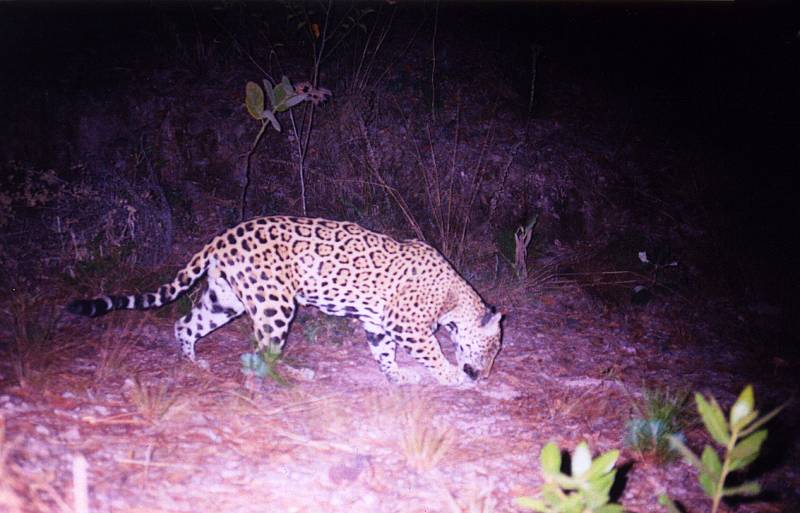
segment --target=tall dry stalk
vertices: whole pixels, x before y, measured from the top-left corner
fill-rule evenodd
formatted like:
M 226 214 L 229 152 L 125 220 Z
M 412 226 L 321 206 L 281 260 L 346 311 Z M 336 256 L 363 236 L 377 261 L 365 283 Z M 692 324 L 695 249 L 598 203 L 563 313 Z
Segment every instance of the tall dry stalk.
M 375 150 L 362 115 L 353 107 L 351 111 L 356 126 L 359 131 L 365 146 L 365 158 L 363 163 L 381 188 L 383 188 L 386 192 L 398 206 L 409 225 L 418 239 L 424 241 L 425 239 L 424 233 L 412 210 L 401 193 L 395 188 L 389 185 L 383 175 L 381 160 Z
M 461 101 L 459 92 L 456 110 L 456 124 L 453 139 L 453 152 L 450 163 L 450 168 L 442 178 L 429 123 L 425 127 L 430 165 L 426 164 L 420 145 L 416 138 L 411 137 L 418 168 L 424 182 L 426 198 L 437 235 L 440 250 L 456 267 L 460 267 L 463 261 L 467 231 L 471 222 L 475 203 L 487 177 L 486 161 L 489 149 L 494 145 L 494 116 L 484 136 L 477 162 L 464 171 L 465 164 L 459 164 L 461 128 Z M 413 133 L 411 122 L 397 106 L 409 134 Z M 459 176 L 464 177 L 459 188 L 457 182 Z

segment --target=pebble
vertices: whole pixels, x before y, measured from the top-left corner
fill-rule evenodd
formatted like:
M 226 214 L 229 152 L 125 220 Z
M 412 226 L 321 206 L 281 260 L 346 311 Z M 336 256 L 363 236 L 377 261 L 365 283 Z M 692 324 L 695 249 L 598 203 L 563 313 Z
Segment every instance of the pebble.
M 218 474 L 224 479 L 230 479 L 232 480 L 241 477 L 241 471 L 237 469 L 224 469 Z M 220 489 L 220 493 L 224 493 L 226 491 L 224 487 Z
M 361 502 L 366 506 L 370 508 L 374 507 L 378 502 L 378 498 L 372 493 L 367 492 L 369 493 L 365 493 L 361 499 Z
M 61 437 L 65 440 L 70 441 L 77 441 L 81 439 L 80 430 L 75 426 L 74 426 L 61 433 Z

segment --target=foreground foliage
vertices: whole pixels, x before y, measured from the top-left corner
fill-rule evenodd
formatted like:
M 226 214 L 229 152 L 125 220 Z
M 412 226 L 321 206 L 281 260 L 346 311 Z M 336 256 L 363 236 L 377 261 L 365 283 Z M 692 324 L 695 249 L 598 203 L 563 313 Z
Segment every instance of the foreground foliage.
M 670 442 L 670 437 L 674 436 L 683 441 L 682 431 L 687 425 L 688 393 L 645 389 L 641 400 L 634 405 L 638 412 L 637 416 L 628 421 L 626 429 L 625 445 L 636 451 L 643 457 L 650 458 L 657 463 L 664 463 L 672 460 L 679 455 Z
M 620 504 L 609 503 L 609 493 L 616 475 L 615 464 L 619 456 L 619 450 L 608 451 L 593 460 L 587 443 L 582 441 L 576 448 L 571 459 L 571 476 L 561 472 L 562 456 L 559 448 L 555 443 L 551 442 L 544 446 L 540 454 L 540 465 L 545 482 L 538 497 L 518 497 L 516 503 L 522 507 L 543 513 L 620 513 L 624 511 Z
M 741 393 L 731 409 L 727 421 L 721 408 L 713 396 L 707 399 L 700 393 L 695 394 L 696 405 L 705 427 L 712 439 L 724 448 L 723 460 L 710 445 L 706 445 L 699 459 L 677 436 L 670 437 L 671 444 L 683 457 L 690 464 L 698 470 L 698 481 L 705 494 L 712 499 L 711 513 L 716 513 L 723 498 L 733 496 L 752 496 L 760 493 L 760 485 L 753 481 L 745 482 L 736 486 L 726 487 L 726 479 L 731 472 L 742 470 L 757 458 L 768 433 L 766 429 L 758 429 L 780 412 L 785 405 L 780 406 L 761 418 L 755 409 L 753 388 L 749 384 Z M 679 513 L 677 506 L 665 493 L 659 497 L 659 502 L 666 507 L 670 513 Z

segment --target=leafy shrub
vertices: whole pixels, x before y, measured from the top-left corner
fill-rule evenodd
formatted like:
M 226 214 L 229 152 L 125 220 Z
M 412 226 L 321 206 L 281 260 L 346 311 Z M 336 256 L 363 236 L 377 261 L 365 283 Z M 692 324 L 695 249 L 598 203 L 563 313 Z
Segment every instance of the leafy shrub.
M 571 459 L 571 476 L 561 472 L 562 456 L 559 447 L 551 441 L 540 451 L 540 462 L 542 474 L 545 482 L 538 497 L 519 497 L 516 501 L 519 506 L 543 513 L 620 513 L 624 510 L 621 505 L 610 503 L 609 493 L 616 475 L 614 467 L 619 455 L 619 450 L 611 450 L 592 460 L 587 442 L 581 442 L 576 448 Z
M 698 481 L 705 494 L 712 499 L 711 513 L 716 513 L 723 498 L 737 495 L 752 496 L 761 492 L 758 482 L 751 481 L 731 487 L 725 487 L 727 476 L 732 472 L 744 469 L 759 456 L 762 445 L 767 437 L 767 429 L 758 429 L 776 415 L 786 404 L 779 407 L 759 419 L 755 407 L 752 385 L 747 385 L 731 408 L 727 421 L 722 410 L 714 397 L 707 399 L 700 393 L 695 394 L 697 408 L 706 429 L 713 440 L 726 449 L 722 461 L 717 453 L 710 445 L 706 445 L 699 459 L 677 436 L 670 437 L 671 445 L 682 455 L 686 461 L 698 470 Z M 659 502 L 668 508 L 669 513 L 679 513 L 679 509 L 665 493 L 659 497 Z

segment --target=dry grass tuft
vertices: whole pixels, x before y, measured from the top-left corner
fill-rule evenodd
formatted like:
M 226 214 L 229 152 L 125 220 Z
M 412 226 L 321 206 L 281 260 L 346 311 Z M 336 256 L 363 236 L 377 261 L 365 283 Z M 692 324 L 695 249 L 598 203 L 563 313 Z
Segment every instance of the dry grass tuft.
M 431 408 L 424 402 L 417 402 L 412 410 L 406 412 L 403 419 L 404 432 L 402 436 L 402 449 L 409 467 L 418 472 L 424 472 L 437 467 L 452 446 L 455 440 L 454 432 L 449 428 L 443 428 L 435 425 L 430 415 Z
M 8 311 L 13 323 L 12 360 L 13 369 L 20 387 L 37 389 L 45 386 L 52 373 L 54 365 L 62 354 L 75 348 L 80 343 L 56 343 L 54 335 L 59 317 L 55 304 L 44 299 L 39 295 L 20 295 L 13 297 Z
M 497 500 L 492 494 L 494 487 L 494 483 L 492 479 L 479 479 L 473 475 L 472 481 L 466 493 L 460 495 L 457 499 L 443 482 L 439 483 L 440 491 L 443 501 L 447 508 L 447 513 L 493 513 L 497 504 Z
M 174 385 L 170 385 L 163 382 L 157 383 L 143 383 L 137 376 L 134 380 L 128 399 L 142 417 L 146 420 L 153 423 L 170 418 L 188 405 L 188 399 Z
M 12 472 L 7 463 L 7 458 L 10 451 L 10 445 L 7 441 L 5 435 L 5 419 L 0 415 L 0 511 L 12 513 L 23 511 L 23 507 L 25 503 L 21 493 L 22 485 L 19 480 Z
M 125 372 L 120 372 L 127 368 L 137 341 L 141 338 L 145 324 L 150 324 L 151 320 L 144 316 L 125 316 L 116 318 L 108 331 L 108 335 L 93 344 L 97 352 L 97 363 L 94 374 L 94 380 L 101 381 L 125 374 Z

